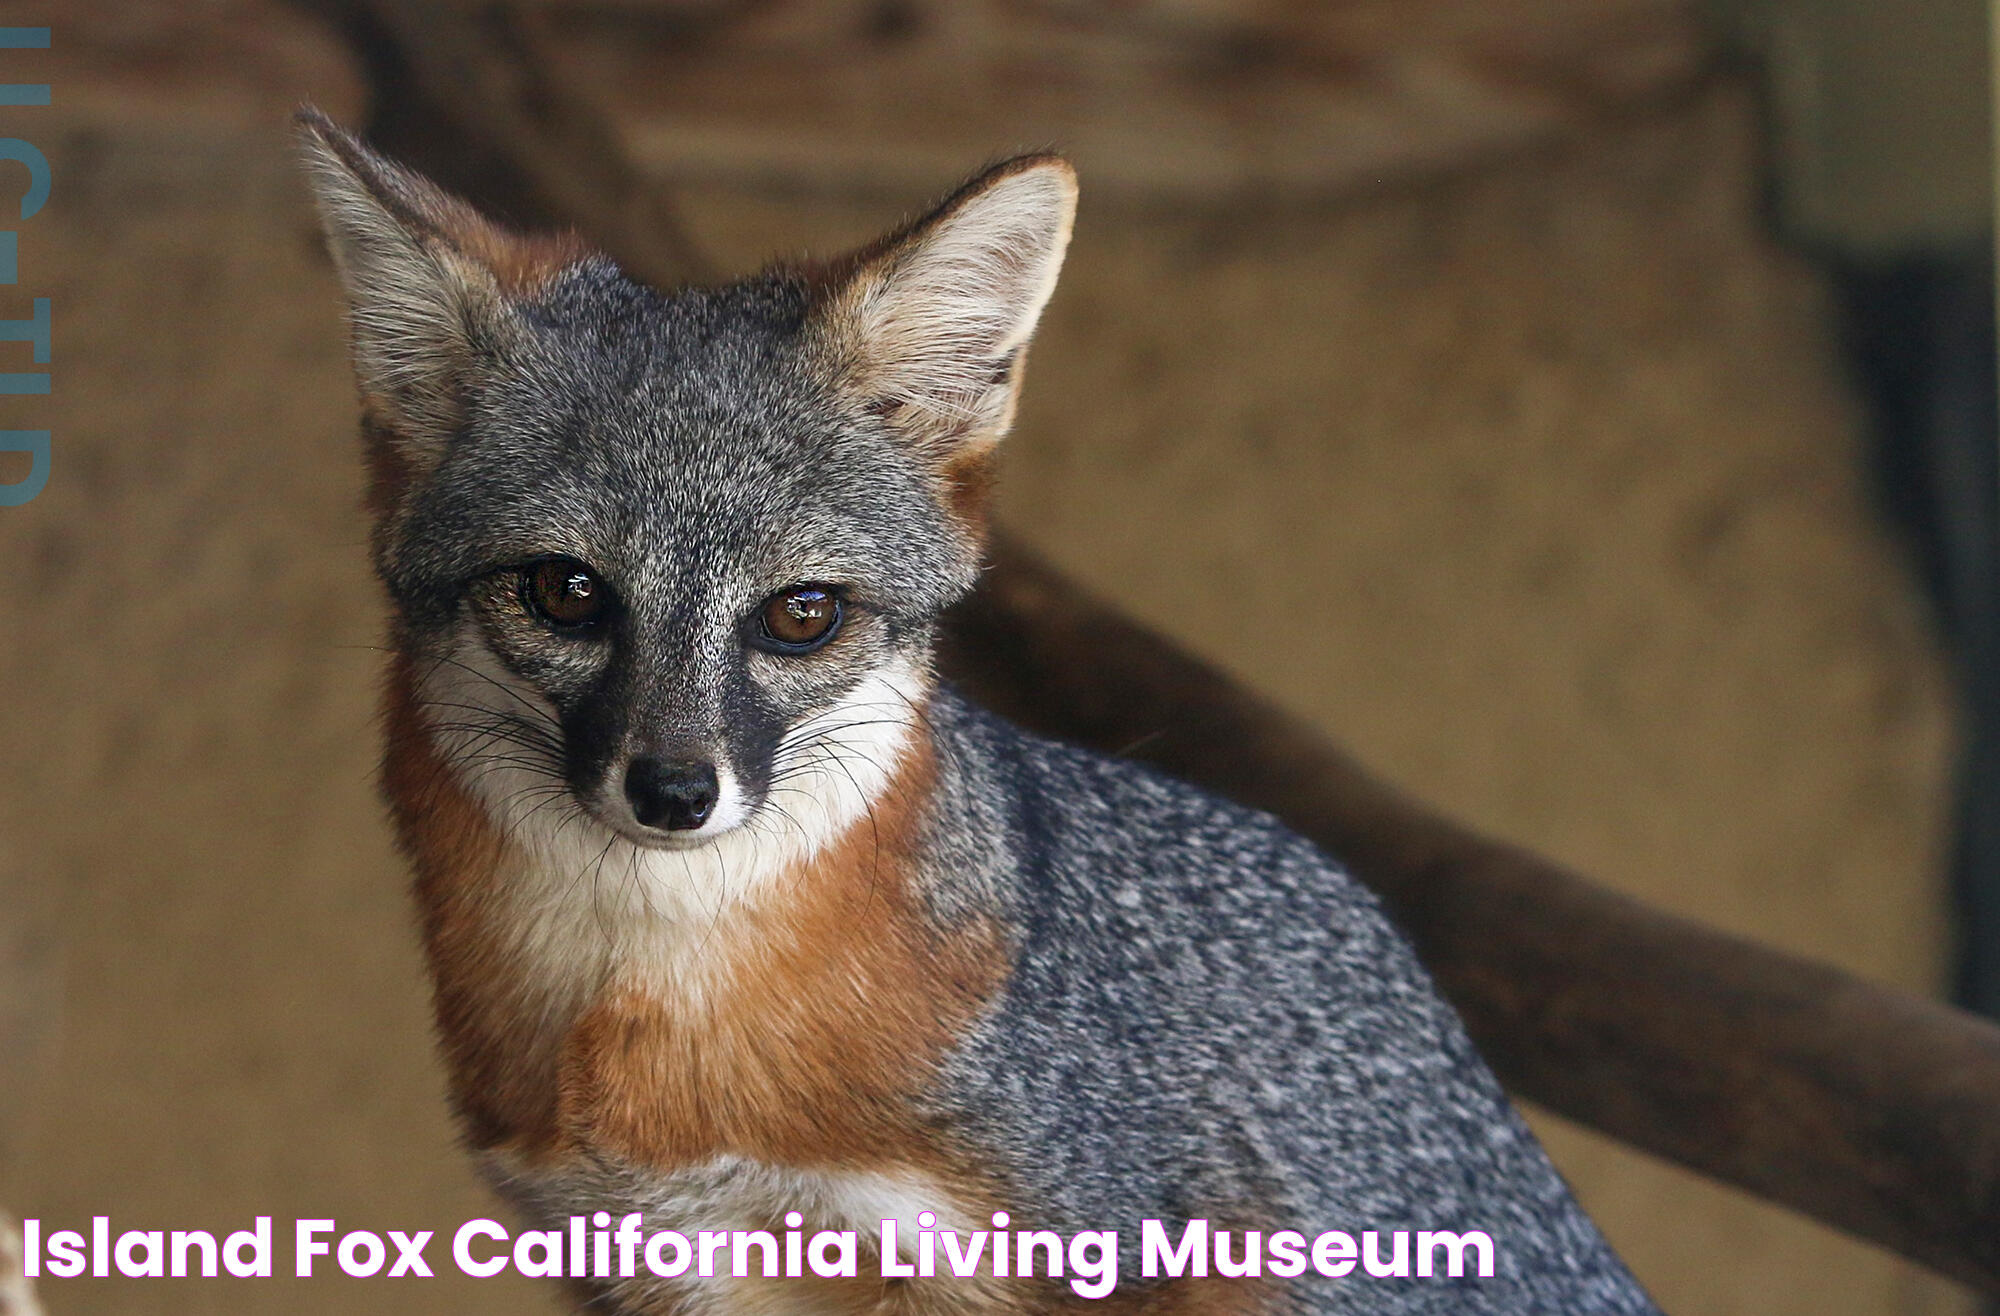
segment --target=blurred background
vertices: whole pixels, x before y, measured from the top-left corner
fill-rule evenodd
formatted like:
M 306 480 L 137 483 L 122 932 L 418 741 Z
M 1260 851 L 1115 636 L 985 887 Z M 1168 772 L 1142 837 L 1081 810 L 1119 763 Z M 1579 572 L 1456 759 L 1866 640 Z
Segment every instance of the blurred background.
M 1328 729 L 1373 768 L 1448 812 L 1662 907 L 1906 988 L 2000 1006 L 2000 851 L 1995 824 L 1994 470 L 1988 17 L 1978 0 L 1339 0 L 529 0 L 560 69 L 596 96 L 719 269 L 862 241 L 993 156 L 1054 144 L 1079 163 L 1083 212 L 1004 463 L 1001 516 L 1078 578 Z M 259 1215 L 444 1232 L 493 1208 L 452 1144 L 403 881 L 372 786 L 381 607 L 369 574 L 339 297 L 290 156 L 287 113 L 307 99 L 356 124 L 367 114 L 360 70 L 323 14 L 271 0 L 1 2 L 0 24 L 53 25 L 53 48 L 0 55 L 6 81 L 50 83 L 52 105 L 0 109 L 0 130 L 47 153 L 52 200 L 19 230 L 19 281 L 0 308 L 53 300 L 52 395 L 6 398 L 8 425 L 54 432 L 47 490 L 0 515 L 0 1206 L 67 1225 L 235 1230 Z M 1971 1313 L 1969 1296 L 1907 1263 L 1531 1110 L 1586 1204 L 1668 1312 L 1800 1316 Z M 526 1312 L 558 1309 L 550 1289 L 443 1274 L 433 1281 L 61 1281 L 44 1287 L 50 1312 Z

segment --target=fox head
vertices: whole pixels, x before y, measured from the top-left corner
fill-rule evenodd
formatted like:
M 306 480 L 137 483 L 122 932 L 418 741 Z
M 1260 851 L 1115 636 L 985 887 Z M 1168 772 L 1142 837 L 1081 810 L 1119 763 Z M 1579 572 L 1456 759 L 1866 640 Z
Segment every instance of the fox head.
M 1013 416 L 1025 348 L 1058 275 L 1077 195 L 1071 167 L 1055 156 L 1026 156 L 985 171 L 920 220 L 836 262 L 777 268 L 720 288 L 652 290 L 574 240 L 518 237 L 308 111 L 301 125 L 321 217 L 346 293 L 374 492 L 376 566 L 392 600 L 396 645 L 413 670 L 427 727 L 464 781 L 508 822 L 541 812 L 609 845 L 692 852 L 740 836 L 779 846 L 821 836 L 864 805 L 920 713 L 936 619 L 978 573 L 986 460 Z

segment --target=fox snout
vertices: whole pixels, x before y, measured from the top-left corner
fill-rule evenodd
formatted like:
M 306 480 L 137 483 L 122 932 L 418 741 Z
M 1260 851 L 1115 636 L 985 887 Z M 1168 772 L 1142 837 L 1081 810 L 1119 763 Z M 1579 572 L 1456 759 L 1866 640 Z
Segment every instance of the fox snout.
M 699 830 L 713 815 L 721 790 L 715 765 L 704 760 L 660 757 L 644 755 L 632 758 L 624 775 L 624 794 L 636 822 L 642 827 L 671 831 Z
M 763 802 L 759 784 L 766 773 L 761 737 L 733 737 L 722 727 L 703 733 L 647 731 L 654 719 L 630 710 L 606 717 L 635 719 L 642 724 L 604 738 L 591 735 L 590 718 L 573 721 L 566 775 L 569 789 L 581 806 L 628 841 L 647 848 L 681 849 L 700 845 L 755 819 Z

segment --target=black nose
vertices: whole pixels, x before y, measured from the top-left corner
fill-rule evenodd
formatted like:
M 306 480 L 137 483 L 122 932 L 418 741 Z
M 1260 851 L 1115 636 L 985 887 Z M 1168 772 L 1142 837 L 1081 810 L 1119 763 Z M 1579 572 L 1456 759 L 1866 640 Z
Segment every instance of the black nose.
M 699 829 L 711 814 L 719 796 L 718 777 L 712 764 L 641 757 L 633 760 L 626 775 L 625 790 L 636 820 L 644 826 L 676 830 Z

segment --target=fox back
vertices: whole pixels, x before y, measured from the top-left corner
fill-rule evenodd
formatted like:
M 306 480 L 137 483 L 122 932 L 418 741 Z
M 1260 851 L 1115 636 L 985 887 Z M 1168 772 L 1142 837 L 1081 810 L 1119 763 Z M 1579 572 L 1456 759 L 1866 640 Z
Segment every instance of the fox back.
M 641 1213 L 649 1230 L 961 1230 L 1115 1231 L 1119 1282 L 1100 1310 L 1639 1313 L 1653 1309 L 1600 1240 L 1373 899 L 1326 858 L 1275 822 L 1138 767 L 1039 740 L 967 705 L 932 675 L 936 627 L 979 572 L 991 453 L 1011 421 L 1029 339 L 1055 284 L 1075 210 L 1074 174 L 1058 157 L 1025 157 L 988 170 L 916 222 L 841 260 L 779 267 L 722 288 L 654 291 L 573 239 L 514 236 L 309 113 L 303 131 L 329 241 L 349 294 L 379 572 L 393 606 L 384 789 L 413 868 L 443 1056 L 466 1137 L 499 1190 L 540 1226 Z M 988 1265 L 975 1276 L 884 1278 L 873 1255 L 852 1279 L 611 1278 L 584 1286 L 596 1309 L 636 1312 L 1032 1312 L 1079 1303 L 1075 1286 Z M 1141 1221 L 1253 1232 L 1486 1231 L 1496 1252 L 1493 1276 L 1141 1275 Z

